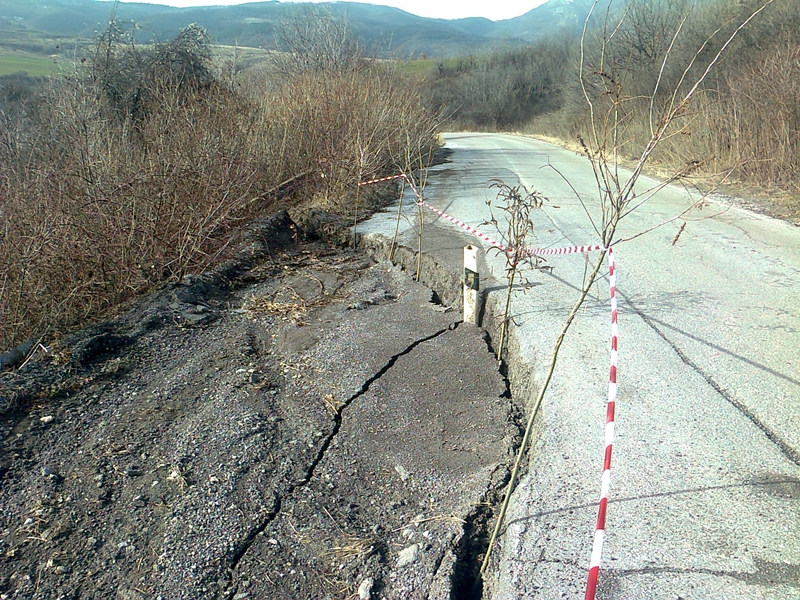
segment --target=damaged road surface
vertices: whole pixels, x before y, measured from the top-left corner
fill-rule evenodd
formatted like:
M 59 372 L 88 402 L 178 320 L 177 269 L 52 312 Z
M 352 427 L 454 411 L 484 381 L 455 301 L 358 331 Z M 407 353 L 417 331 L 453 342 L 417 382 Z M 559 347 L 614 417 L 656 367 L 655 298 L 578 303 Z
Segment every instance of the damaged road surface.
M 348 598 L 480 598 L 477 555 L 485 551 L 487 514 L 507 478 L 507 467 L 518 430 L 506 385 L 480 329 L 458 323 L 459 314 L 436 303 L 437 296 L 390 264 L 308 243 L 266 250 L 270 256 L 225 273 L 188 279 L 157 292 L 118 317 L 75 333 L 19 370 L 0 377 L 0 598 Z

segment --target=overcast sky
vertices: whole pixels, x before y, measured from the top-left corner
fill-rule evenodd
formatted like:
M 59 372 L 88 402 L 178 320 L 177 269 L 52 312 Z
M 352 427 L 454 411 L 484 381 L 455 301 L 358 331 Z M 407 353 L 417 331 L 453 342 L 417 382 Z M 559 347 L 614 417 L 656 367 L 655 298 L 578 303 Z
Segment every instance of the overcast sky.
M 428 17 L 452 19 L 459 18 L 480 16 L 495 20 L 508 19 L 524 14 L 547 0 L 531 0 L 527 1 L 517 0 L 376 0 L 367 3 L 398 7 L 412 14 Z M 180 7 L 242 4 L 249 0 L 134 0 L 136 1 Z M 311 0 L 316 2 L 321 0 Z

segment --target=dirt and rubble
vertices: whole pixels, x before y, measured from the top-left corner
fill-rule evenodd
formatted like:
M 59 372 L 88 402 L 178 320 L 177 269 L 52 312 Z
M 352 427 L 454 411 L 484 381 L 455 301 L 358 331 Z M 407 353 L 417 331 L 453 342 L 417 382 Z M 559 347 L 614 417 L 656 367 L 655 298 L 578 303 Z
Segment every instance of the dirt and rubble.
M 0 598 L 227 598 L 479 598 L 482 586 L 476 572 L 486 541 L 486 522 L 507 478 L 512 452 L 519 439 L 518 414 L 484 332 L 460 321 L 460 311 L 443 305 L 434 291 L 412 281 L 400 268 L 366 255 L 306 239 L 284 212 L 254 225 L 249 246 L 240 257 L 211 274 L 191 277 L 162 288 L 115 317 L 66 336 L 48 348 L 41 346 L 25 365 L 0 377 Z

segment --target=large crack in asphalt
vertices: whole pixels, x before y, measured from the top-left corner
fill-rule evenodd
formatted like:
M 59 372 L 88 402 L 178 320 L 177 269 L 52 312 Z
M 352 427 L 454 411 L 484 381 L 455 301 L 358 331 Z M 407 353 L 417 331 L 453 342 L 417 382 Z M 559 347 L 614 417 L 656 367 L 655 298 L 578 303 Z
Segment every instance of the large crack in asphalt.
M 650 317 L 641 309 L 634 304 L 629 297 L 618 289 L 617 294 L 643 322 L 665 341 L 681 360 L 685 364 L 703 378 L 709 386 L 751 422 L 760 429 L 770 442 L 774 444 L 787 459 L 796 465 L 800 466 L 800 452 L 791 447 L 791 445 L 781 438 L 779 434 L 763 421 L 748 407 L 738 400 L 713 378 L 713 376 L 705 371 L 670 339 L 662 329 L 658 326 L 657 321 Z M 573 289 L 578 290 L 576 286 L 557 276 L 550 273 L 553 278 Z M 782 374 L 777 374 L 773 372 L 772 375 L 785 378 Z M 752 364 L 759 368 L 764 368 L 760 365 Z
M 286 491 L 275 499 L 274 509 L 267 514 L 259 525 L 252 530 L 239 545 L 232 557 L 228 569 L 231 579 L 228 591 L 224 593 L 225 600 L 232 600 L 238 591 L 235 574 L 239 564 L 253 545 L 257 538 L 277 517 L 281 512 L 283 501 L 299 489 L 304 487 L 312 480 L 315 470 L 325 457 L 327 452 L 342 426 L 344 411 L 356 400 L 368 392 L 372 385 L 392 369 L 400 358 L 409 354 L 420 345 L 449 332 L 456 330 L 463 321 L 458 321 L 432 334 L 414 341 L 404 349 L 391 357 L 383 367 L 374 375 L 365 381 L 359 390 L 337 407 L 334 417 L 334 423 L 333 430 L 321 446 L 316 456 L 309 466 L 303 478 L 296 483 L 289 486 Z
M 510 473 L 506 467 L 505 476 L 494 487 L 489 489 L 485 497 L 480 500 L 466 517 L 461 536 L 457 543 L 455 550 L 455 561 L 451 578 L 452 587 L 451 598 L 462 600 L 482 600 L 484 589 L 484 582 L 480 570 L 481 562 L 488 548 L 490 527 L 494 512 L 503 497 L 503 492 L 510 478 Z
M 485 581 L 480 573 L 480 566 L 489 544 L 489 535 L 495 514 L 506 493 L 514 493 L 506 488 L 510 475 L 510 463 L 497 466 L 505 469 L 505 476 L 490 486 L 465 517 L 461 534 L 453 549 L 455 557 L 451 575 L 451 598 L 459 600 L 479 600 L 483 598 Z M 502 397 L 509 401 L 507 416 L 509 423 L 515 427 L 517 435 L 510 449 L 511 457 L 516 455 L 524 433 L 525 421 L 523 408 L 514 401 L 516 394 L 511 394 L 514 386 L 513 376 L 509 371 L 509 366 L 518 359 L 517 348 L 512 345 L 507 359 L 497 366 L 505 388 Z M 459 296 L 460 290 L 435 289 L 439 286 L 448 287 L 447 268 L 434 260 L 423 269 L 422 283 L 432 288 L 436 296 Z M 491 335 L 486 329 L 500 330 L 496 315 L 488 310 L 484 299 L 481 314 L 484 329 L 482 338 L 490 355 L 497 357 Z M 394 262 L 409 270 L 415 269 L 415 250 L 401 244 L 396 248 Z M 374 253 L 387 252 L 381 256 L 387 257 L 388 252 L 379 245 L 369 249 Z M 527 465 L 522 472 L 527 473 Z
M 480 571 L 480 565 L 488 549 L 490 528 L 496 510 L 504 498 L 505 493 L 513 493 L 505 488 L 510 480 L 509 463 L 496 468 L 505 468 L 505 474 L 497 484 L 489 488 L 485 494 L 465 518 L 462 534 L 455 547 L 455 561 L 451 578 L 452 587 L 451 598 L 462 600 L 479 600 L 483 598 L 484 581 Z M 503 397 L 509 400 L 508 415 L 509 423 L 515 426 L 517 434 L 515 442 L 510 449 L 513 455 L 517 453 L 524 431 L 524 419 L 519 407 L 514 404 L 511 389 L 512 384 L 508 371 L 508 365 L 505 361 L 500 364 L 499 371 L 505 386 Z M 484 330 L 482 337 L 491 356 L 497 356 L 490 334 Z M 513 360 L 512 353 L 509 353 L 509 360 Z M 494 473 L 489 479 L 494 481 Z M 522 470 L 527 473 L 527 467 Z
M 785 457 L 796 465 L 800 466 L 800 453 L 793 448 L 779 436 L 780 435 L 765 423 L 751 410 L 743 403 L 738 400 L 717 382 L 711 375 L 707 373 L 673 342 L 666 335 L 647 315 L 622 294 L 619 295 L 624 298 L 627 305 L 660 337 L 667 343 L 683 362 L 701 376 L 708 384 L 713 389 L 751 422 L 762 431 L 769 441 L 773 443 Z

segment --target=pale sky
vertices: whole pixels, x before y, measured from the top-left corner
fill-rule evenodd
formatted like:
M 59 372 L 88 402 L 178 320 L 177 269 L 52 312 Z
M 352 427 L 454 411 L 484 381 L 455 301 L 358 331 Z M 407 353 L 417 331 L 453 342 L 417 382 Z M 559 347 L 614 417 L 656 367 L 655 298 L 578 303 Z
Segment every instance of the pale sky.
M 544 3 L 547 0 L 391 0 L 375 0 L 367 3 L 396 7 L 418 16 L 449 19 L 480 16 L 493 20 L 507 19 L 519 16 Z M 223 5 L 242 4 L 250 0 L 134 0 L 140 2 L 181 7 Z M 307 1 L 305 0 L 288 0 L 292 1 Z M 310 0 L 316 2 L 326 0 Z

